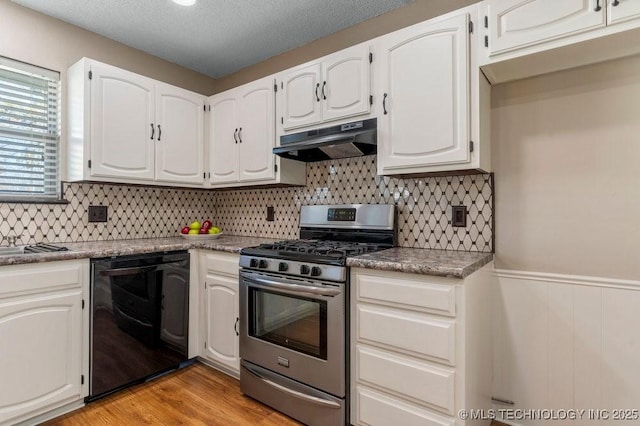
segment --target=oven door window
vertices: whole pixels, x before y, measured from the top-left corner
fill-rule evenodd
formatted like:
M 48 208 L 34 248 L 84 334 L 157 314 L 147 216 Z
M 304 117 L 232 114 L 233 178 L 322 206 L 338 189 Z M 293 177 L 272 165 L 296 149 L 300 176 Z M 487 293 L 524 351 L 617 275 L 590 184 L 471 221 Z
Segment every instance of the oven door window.
M 325 360 L 327 359 L 327 301 L 294 296 L 249 287 L 249 332 L 250 336 L 299 352 Z

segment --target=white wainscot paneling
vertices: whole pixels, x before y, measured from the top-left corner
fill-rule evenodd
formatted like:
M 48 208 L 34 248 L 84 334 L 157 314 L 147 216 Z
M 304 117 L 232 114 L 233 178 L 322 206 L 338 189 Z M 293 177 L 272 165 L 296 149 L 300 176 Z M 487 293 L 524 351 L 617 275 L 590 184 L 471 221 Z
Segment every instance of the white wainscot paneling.
M 576 410 L 576 420 L 555 420 L 556 424 L 569 425 L 639 424 L 640 420 L 613 420 L 614 409 L 640 410 L 640 282 L 610 279 L 500 270 L 496 270 L 497 281 L 494 289 L 495 313 L 493 319 L 494 374 L 493 397 L 515 401 L 514 407 L 494 403 L 494 408 Z M 538 425 L 549 424 L 549 420 L 521 419 L 516 416 L 502 420 L 515 425 Z M 606 409 L 611 418 L 605 421 L 589 419 L 589 410 Z

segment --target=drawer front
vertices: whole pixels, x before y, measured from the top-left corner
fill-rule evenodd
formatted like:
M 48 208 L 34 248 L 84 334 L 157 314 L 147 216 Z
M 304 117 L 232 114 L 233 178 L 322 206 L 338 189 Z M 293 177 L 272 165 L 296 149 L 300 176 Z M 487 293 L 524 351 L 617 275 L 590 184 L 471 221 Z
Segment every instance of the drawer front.
M 214 253 L 207 253 L 203 254 L 203 262 L 208 272 L 221 273 L 234 276 L 239 276 L 239 255 L 231 253 L 216 252 Z
M 455 325 L 454 320 L 441 319 L 434 319 L 428 315 L 389 308 L 385 308 L 359 303 L 356 308 L 356 316 L 357 340 L 386 346 L 408 352 L 412 355 L 422 357 L 432 357 L 439 361 L 451 365 L 455 365 Z
M 357 300 L 400 305 L 404 307 L 431 312 L 442 315 L 455 316 L 455 285 L 433 283 L 419 275 L 409 275 L 413 278 L 406 278 L 408 274 L 395 274 L 391 277 L 387 274 L 379 276 L 358 273 L 354 275 L 355 279 L 353 284 L 356 288 Z
M 370 384 L 397 394 L 402 397 L 407 397 L 430 406 L 449 415 L 453 415 L 454 407 L 454 385 L 455 373 L 452 369 L 442 368 L 405 357 L 359 345 L 356 349 L 356 356 L 355 363 L 357 384 Z
M 392 425 L 415 426 L 454 426 L 456 420 L 442 416 L 420 407 L 408 403 L 384 394 L 359 386 L 356 389 L 355 401 L 357 408 L 356 415 L 356 419 L 351 419 L 354 424 L 361 425 L 381 426 Z
M 86 279 L 84 274 L 88 267 L 89 260 L 74 260 L 16 265 L 0 266 L 0 296 L 8 296 L 14 293 L 23 293 L 38 292 L 44 290 L 52 290 L 76 288 L 80 288 Z

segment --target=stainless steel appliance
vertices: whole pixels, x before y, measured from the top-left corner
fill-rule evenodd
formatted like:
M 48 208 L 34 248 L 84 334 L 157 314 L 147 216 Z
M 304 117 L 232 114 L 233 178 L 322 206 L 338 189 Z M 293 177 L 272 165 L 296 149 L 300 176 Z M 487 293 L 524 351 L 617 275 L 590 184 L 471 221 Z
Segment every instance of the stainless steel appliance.
M 97 259 L 91 259 L 92 282 L 91 287 L 91 331 L 90 388 L 88 402 L 159 374 L 179 367 L 181 363 L 187 360 L 188 336 L 189 253 L 183 251 Z
M 345 264 L 347 257 L 392 247 L 395 242 L 395 209 L 393 205 L 340 205 L 336 206 L 305 206 L 300 209 L 301 240 L 285 241 L 243 249 L 240 258 L 240 324 L 241 390 L 246 394 L 304 423 L 311 425 L 340 425 L 345 423 L 348 403 L 348 299 L 349 273 Z
M 340 158 L 344 158 L 375 154 L 377 150 L 377 118 L 362 120 L 324 128 L 311 130 L 280 137 L 280 146 L 273 149 L 274 154 L 291 159 L 306 162 L 312 162 Z

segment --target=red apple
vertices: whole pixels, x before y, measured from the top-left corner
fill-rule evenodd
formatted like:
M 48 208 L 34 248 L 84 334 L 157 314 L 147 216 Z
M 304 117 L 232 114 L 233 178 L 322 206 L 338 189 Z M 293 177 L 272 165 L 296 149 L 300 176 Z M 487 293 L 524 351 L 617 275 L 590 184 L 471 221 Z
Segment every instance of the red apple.
M 212 224 L 213 223 L 209 220 L 205 220 L 202 224 L 202 228 L 206 228 L 207 229 L 211 228 Z
M 208 234 L 208 228 L 202 227 L 199 232 L 199 234 Z
M 187 226 L 186 226 L 182 228 L 180 232 L 182 233 L 180 234 L 188 234 L 190 230 L 191 229 Z

